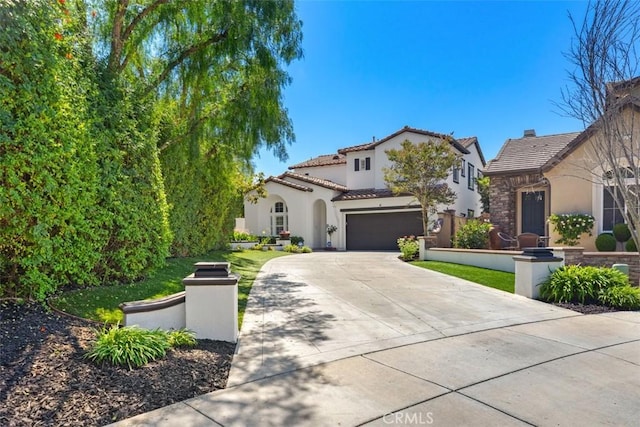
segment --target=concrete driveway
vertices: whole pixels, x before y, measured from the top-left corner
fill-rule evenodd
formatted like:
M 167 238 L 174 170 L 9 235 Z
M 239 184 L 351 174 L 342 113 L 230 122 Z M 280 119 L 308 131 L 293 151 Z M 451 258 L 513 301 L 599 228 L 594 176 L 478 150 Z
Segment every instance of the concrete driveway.
M 227 388 L 123 421 L 116 425 L 245 426 L 426 425 L 445 426 L 474 425 L 639 425 L 640 415 L 640 312 L 626 312 L 596 315 L 581 314 L 405 264 L 394 253 L 320 252 L 274 259 L 263 266 L 251 294 Z

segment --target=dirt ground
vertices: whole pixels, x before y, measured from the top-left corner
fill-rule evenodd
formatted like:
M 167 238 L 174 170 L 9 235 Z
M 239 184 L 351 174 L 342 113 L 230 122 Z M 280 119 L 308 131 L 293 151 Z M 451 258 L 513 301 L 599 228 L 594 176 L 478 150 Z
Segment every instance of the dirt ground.
M 0 300 L 0 426 L 100 426 L 225 387 L 235 346 L 231 343 L 199 339 L 197 347 L 171 350 L 166 357 L 141 368 L 132 370 L 107 365 L 98 366 L 83 358 L 95 335 L 96 324 L 50 312 L 41 305 L 32 303 L 22 304 Z

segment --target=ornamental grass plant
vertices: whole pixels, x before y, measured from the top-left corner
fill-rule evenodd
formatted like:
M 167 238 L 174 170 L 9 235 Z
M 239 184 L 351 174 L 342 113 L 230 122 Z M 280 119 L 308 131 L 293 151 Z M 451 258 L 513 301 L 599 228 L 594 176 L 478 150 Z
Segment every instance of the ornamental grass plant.
M 111 325 L 111 327 L 96 331 L 96 341 L 85 357 L 98 364 L 107 363 L 132 369 L 143 366 L 152 361 L 164 357 L 170 348 L 175 347 L 193 346 L 197 344 L 194 333 L 187 330 L 164 331 L 159 329 L 151 330 L 145 329 L 135 326 L 120 327 L 119 325 Z

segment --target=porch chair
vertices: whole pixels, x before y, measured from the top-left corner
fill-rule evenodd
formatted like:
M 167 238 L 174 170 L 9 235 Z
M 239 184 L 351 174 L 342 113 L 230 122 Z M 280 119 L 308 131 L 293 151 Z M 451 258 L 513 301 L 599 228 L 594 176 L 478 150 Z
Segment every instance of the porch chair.
M 541 237 L 537 234 L 528 232 L 526 232 L 517 236 L 518 246 L 519 249 L 530 247 L 538 247 L 539 242 Z
M 518 240 L 507 234 L 503 232 L 498 232 L 497 234 L 502 243 L 502 249 L 507 250 L 514 250 L 518 249 Z

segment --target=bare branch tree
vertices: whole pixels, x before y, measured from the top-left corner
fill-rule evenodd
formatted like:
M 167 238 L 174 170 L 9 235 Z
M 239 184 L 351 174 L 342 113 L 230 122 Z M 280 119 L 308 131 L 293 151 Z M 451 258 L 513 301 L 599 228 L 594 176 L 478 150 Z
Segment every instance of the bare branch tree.
M 640 2 L 630 1 L 604 0 L 589 3 L 587 12 L 582 22 L 578 22 L 570 15 L 575 35 L 571 48 L 565 55 L 575 68 L 569 72 L 570 87 L 563 89 L 561 108 L 567 115 L 581 120 L 587 129 L 583 135 L 586 139 L 585 153 L 581 167 L 589 172 L 591 181 L 602 186 L 611 195 L 632 233 L 634 241 L 638 245 L 637 227 L 640 223 L 640 206 L 638 202 L 640 187 L 640 129 L 637 115 L 640 110 L 640 79 L 638 75 L 638 50 L 640 43 Z

